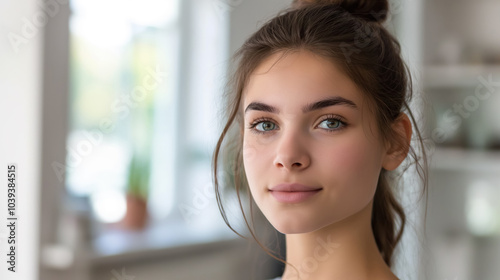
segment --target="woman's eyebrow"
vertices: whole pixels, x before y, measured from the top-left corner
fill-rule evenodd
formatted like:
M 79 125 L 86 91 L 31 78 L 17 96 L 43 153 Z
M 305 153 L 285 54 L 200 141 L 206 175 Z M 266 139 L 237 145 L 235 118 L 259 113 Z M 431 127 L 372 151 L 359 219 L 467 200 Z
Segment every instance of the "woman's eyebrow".
M 339 105 L 343 105 L 348 106 L 354 109 L 358 109 L 357 105 L 352 101 L 348 99 L 338 96 L 334 96 L 336 97 L 332 97 L 314 102 L 306 105 L 302 108 L 302 112 L 305 113 L 331 106 Z M 245 113 L 251 110 L 262 111 L 277 114 L 279 114 L 279 109 L 273 106 L 260 102 L 252 102 L 245 108 Z

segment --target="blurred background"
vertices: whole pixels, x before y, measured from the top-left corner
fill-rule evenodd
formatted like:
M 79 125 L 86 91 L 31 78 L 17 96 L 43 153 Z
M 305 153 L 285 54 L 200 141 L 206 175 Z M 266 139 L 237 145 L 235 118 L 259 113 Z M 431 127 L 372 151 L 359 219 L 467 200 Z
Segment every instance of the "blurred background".
M 215 201 L 211 171 L 211 156 L 221 128 L 222 95 L 231 66 L 230 58 L 248 36 L 269 18 L 290 5 L 291 0 L 104 0 L 25 0 L 0 2 L 0 81 L 1 167 L 16 162 L 19 172 L 18 273 L 7 273 L 6 261 L 0 262 L 1 279 L 44 280 L 75 279 L 79 280 L 122 279 L 264 279 L 280 276 L 282 265 L 262 252 L 254 242 L 244 240 L 229 230 L 221 218 Z M 414 172 L 405 177 L 407 184 L 400 195 L 410 220 L 398 252 L 395 270 L 400 279 L 500 279 L 500 129 L 500 17 L 500 1 L 390 0 L 392 12 L 386 25 L 400 40 L 404 57 L 414 75 L 415 98 L 412 104 L 421 127 L 425 132 L 431 163 L 427 212 L 419 196 L 421 186 Z M 272 248 L 283 245 L 283 236 L 275 232 L 260 215 L 255 222 L 261 226 L 260 238 Z M 229 203 L 228 216 L 238 230 L 245 233 L 242 217 L 236 203 Z M 0 253 L 8 250 L 7 227 L 0 228 Z M 2 190 L 0 197 L 3 208 L 7 193 Z M 6 222 L 6 210 L 0 216 Z M 7 181 L 4 170 L 0 178 Z

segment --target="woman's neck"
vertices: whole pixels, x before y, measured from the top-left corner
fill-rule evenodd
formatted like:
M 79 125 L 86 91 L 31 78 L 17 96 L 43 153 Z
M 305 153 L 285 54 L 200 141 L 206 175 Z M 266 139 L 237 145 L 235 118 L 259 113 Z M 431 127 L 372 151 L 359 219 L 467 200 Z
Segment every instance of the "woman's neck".
M 282 280 L 308 280 L 337 279 L 346 280 L 350 279 L 369 280 L 393 280 L 397 279 L 386 264 L 378 250 L 371 227 L 371 219 L 372 203 L 368 204 L 363 210 L 341 221 L 310 233 L 302 234 L 290 234 L 286 235 L 287 262 L 293 265 L 299 272 L 287 264 Z

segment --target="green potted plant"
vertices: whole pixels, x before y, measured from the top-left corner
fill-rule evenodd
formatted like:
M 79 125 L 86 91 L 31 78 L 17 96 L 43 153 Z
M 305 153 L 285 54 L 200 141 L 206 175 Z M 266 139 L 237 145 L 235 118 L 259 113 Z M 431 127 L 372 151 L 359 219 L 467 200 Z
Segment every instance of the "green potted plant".
M 149 157 L 142 156 L 138 153 L 134 153 L 129 166 L 129 171 L 127 183 L 126 196 L 127 208 L 125 216 L 123 220 L 123 224 L 126 229 L 138 230 L 142 229 L 146 226 L 148 218 L 147 204 L 147 200 L 149 192 L 150 164 L 151 166 Z
M 153 130 L 155 94 L 160 88 L 144 88 L 145 77 L 149 75 L 148 69 L 154 68 L 158 60 L 156 45 L 149 42 L 147 34 L 143 37 L 136 37 L 131 49 L 132 57 L 131 80 L 132 94 L 135 90 L 143 94 L 133 96 L 130 100 L 135 103 L 130 105 L 131 121 L 130 131 L 132 156 L 130 162 L 126 189 L 127 205 L 127 211 L 123 221 L 124 226 L 129 229 L 141 229 L 145 227 L 148 220 L 147 201 L 149 193 L 149 189 L 151 168 Z

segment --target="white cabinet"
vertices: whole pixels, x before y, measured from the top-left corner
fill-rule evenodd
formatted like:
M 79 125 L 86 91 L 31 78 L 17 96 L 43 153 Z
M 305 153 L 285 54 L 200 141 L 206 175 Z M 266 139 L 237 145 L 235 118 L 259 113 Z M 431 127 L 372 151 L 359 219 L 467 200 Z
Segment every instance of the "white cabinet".
M 498 264 L 500 257 L 500 206 L 500 167 L 500 81 L 500 6 L 500 1 L 492 0 L 469 1 L 425 0 L 423 31 L 423 52 L 422 85 L 425 98 L 431 110 L 426 112 L 427 135 L 438 145 L 433 157 L 430 173 L 428 210 L 426 223 L 427 229 L 424 263 L 424 279 L 474 279 L 489 280 L 498 279 L 500 275 Z

